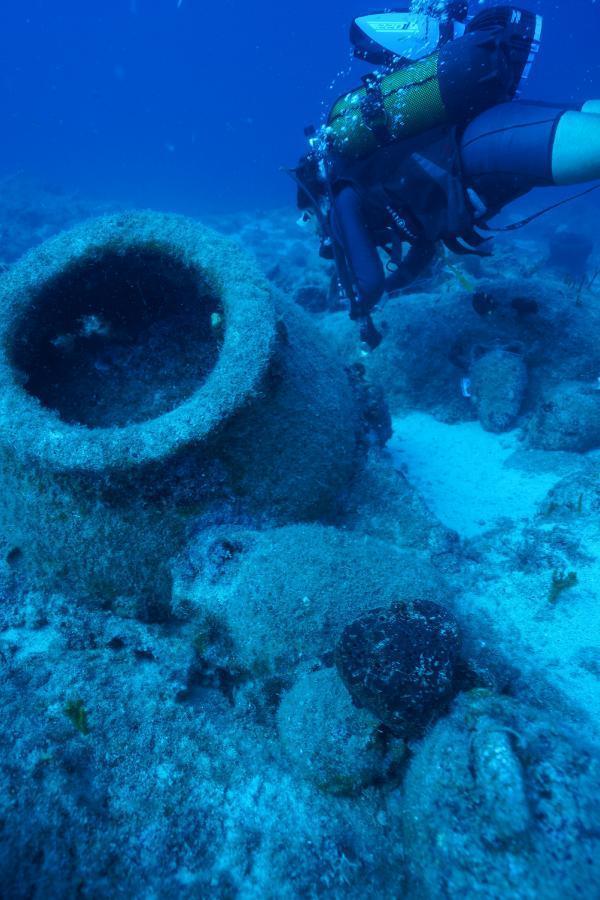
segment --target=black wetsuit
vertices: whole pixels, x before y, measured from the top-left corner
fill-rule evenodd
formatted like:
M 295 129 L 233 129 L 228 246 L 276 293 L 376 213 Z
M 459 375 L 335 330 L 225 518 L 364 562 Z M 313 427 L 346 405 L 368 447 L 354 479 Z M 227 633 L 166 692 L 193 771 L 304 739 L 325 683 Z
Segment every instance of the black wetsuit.
M 557 125 L 566 108 L 540 103 L 512 100 L 495 105 L 466 122 L 436 128 L 412 138 L 382 146 L 366 158 L 348 165 L 335 159 L 330 161 L 331 205 L 329 226 L 333 237 L 342 249 L 358 296 L 358 312 L 367 314 L 386 290 L 395 290 L 408 285 L 430 262 L 440 240 L 458 252 L 480 251 L 483 241 L 476 229 L 509 203 L 535 187 L 552 184 L 552 148 Z M 377 247 L 384 247 L 390 255 L 395 271 L 387 277 Z M 514 94 L 514 76 L 507 70 L 507 99 Z M 402 259 L 402 245 L 410 247 Z
M 556 130 L 561 117 L 569 110 L 577 108 L 519 100 L 493 107 L 480 115 L 465 128 L 461 136 L 460 151 L 465 182 L 475 190 L 489 209 L 488 217 L 497 212 L 505 205 L 536 187 L 553 185 L 552 166 L 552 152 Z
M 336 186 L 330 224 L 334 236 L 343 248 L 362 304 L 367 310 L 377 303 L 385 290 L 396 290 L 408 285 L 420 274 L 434 256 L 436 244 L 447 237 L 456 236 L 497 214 L 505 205 L 517 199 L 535 187 L 552 185 L 552 148 L 557 125 L 566 108 L 516 101 L 496 106 L 477 117 L 458 136 L 458 162 L 460 166 L 461 197 L 458 203 L 433 182 L 425 192 L 411 177 L 410 169 L 415 167 L 414 155 L 401 162 L 396 170 L 393 188 L 384 176 L 376 190 L 372 186 L 362 187 L 353 180 L 342 181 Z M 387 245 L 392 251 L 391 256 L 397 260 L 396 272 L 386 277 L 377 247 Z M 420 137 L 421 150 L 417 162 L 418 167 L 429 156 L 428 152 L 439 140 L 439 136 L 427 134 Z M 390 241 L 395 232 L 410 248 L 400 263 L 399 249 L 395 255 Z M 392 216 L 395 211 L 403 221 L 407 230 L 402 236 Z M 474 191 L 471 201 L 466 191 L 469 187 Z

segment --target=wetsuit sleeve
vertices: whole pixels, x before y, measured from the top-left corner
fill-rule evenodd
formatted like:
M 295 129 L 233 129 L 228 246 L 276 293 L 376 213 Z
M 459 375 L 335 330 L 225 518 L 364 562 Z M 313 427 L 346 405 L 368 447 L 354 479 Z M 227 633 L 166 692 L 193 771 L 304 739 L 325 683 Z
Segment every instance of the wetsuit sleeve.
M 333 221 L 334 233 L 342 247 L 358 294 L 359 306 L 354 312 L 355 317 L 367 315 L 380 299 L 385 289 L 385 278 L 383 265 L 378 253 L 376 245 L 365 220 L 361 198 L 353 186 L 346 184 L 336 193 L 333 203 Z

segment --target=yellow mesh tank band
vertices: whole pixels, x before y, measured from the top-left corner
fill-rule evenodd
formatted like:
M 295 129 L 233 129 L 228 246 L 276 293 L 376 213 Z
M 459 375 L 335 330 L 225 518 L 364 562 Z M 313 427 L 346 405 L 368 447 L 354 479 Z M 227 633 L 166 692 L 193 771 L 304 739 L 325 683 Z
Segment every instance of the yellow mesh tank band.
M 410 137 L 446 122 L 447 118 L 440 90 L 438 75 L 439 54 L 435 53 L 425 59 L 390 74 L 381 80 L 380 87 L 387 121 L 386 125 L 392 141 Z M 338 100 L 331 111 L 328 123 L 329 138 L 334 151 L 348 157 L 359 158 L 372 152 L 380 146 L 378 139 L 365 120 L 362 105 L 367 96 L 367 90 L 363 87 L 344 95 Z

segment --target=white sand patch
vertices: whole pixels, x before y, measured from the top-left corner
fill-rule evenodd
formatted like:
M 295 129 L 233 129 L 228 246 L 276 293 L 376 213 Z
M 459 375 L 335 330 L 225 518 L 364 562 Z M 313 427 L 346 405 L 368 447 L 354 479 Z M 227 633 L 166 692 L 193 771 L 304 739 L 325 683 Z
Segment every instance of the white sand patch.
M 467 539 L 492 529 L 499 519 L 510 519 L 517 529 L 509 528 L 507 533 L 518 534 L 520 525 L 532 519 L 545 495 L 563 476 L 596 460 L 600 469 L 600 453 L 581 455 L 527 450 L 519 443 L 517 431 L 499 436 L 485 432 L 477 421 L 447 425 L 419 412 L 394 420 L 394 435 L 389 445 L 397 465 L 404 467 L 410 480 L 439 519 Z M 600 723 L 600 534 L 596 521 L 590 518 L 561 525 L 568 535 L 569 526 L 579 546 L 580 558 L 568 568 L 577 574 L 577 584 L 552 601 L 551 590 L 554 571 L 550 562 L 546 568 L 543 559 L 529 570 L 508 570 L 506 560 L 496 561 L 492 552 L 487 559 L 488 574 L 480 579 L 475 588 L 457 596 L 458 611 L 466 616 L 478 612 L 486 613 L 498 629 L 498 636 L 508 657 L 521 666 L 525 661 L 585 712 Z M 537 522 L 538 528 L 553 534 L 555 522 Z
M 552 572 L 530 573 L 517 572 L 505 575 L 500 582 L 480 583 L 476 591 L 466 593 L 458 598 L 459 610 L 467 616 L 477 610 L 487 612 L 505 635 L 507 652 L 520 664 L 519 653 L 525 653 L 529 664 L 535 665 L 546 681 L 556 687 L 593 720 L 597 729 L 600 722 L 600 604 L 598 600 L 598 586 L 600 582 L 600 561 L 596 558 L 590 565 L 579 564 L 572 567 L 577 573 L 577 584 L 560 596 L 554 604 L 549 601 Z
M 394 434 L 388 446 L 398 467 L 404 468 L 410 481 L 422 495 L 432 512 L 447 526 L 455 530 L 463 537 L 470 537 L 489 530 L 502 518 L 520 520 L 529 518 L 535 513 L 537 505 L 565 473 L 564 455 L 557 455 L 557 466 L 552 470 L 527 464 L 527 451 L 522 450 L 517 431 L 501 435 L 491 434 L 483 430 L 479 422 L 463 422 L 449 425 L 438 421 L 429 415 L 416 412 L 394 420 Z M 531 461 L 538 458 L 539 454 L 531 453 Z
M 54 630 L 47 628 L 32 630 L 25 628 L 10 628 L 0 634 L 0 651 L 6 650 L 16 659 L 21 660 L 27 657 L 47 654 L 58 636 Z

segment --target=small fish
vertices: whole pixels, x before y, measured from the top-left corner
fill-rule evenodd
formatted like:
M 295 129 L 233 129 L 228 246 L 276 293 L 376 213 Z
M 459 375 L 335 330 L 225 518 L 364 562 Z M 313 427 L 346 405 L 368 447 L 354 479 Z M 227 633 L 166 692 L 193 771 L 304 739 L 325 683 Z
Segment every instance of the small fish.
M 451 263 L 447 263 L 444 270 L 455 277 L 461 287 L 470 293 L 474 293 L 475 289 L 474 283 L 456 266 Z

